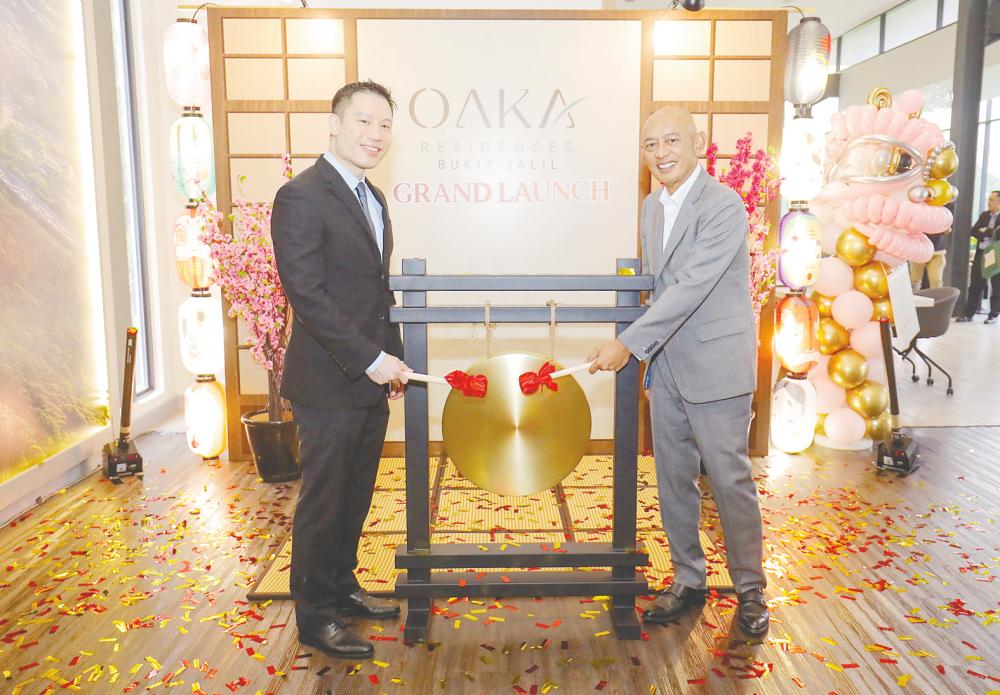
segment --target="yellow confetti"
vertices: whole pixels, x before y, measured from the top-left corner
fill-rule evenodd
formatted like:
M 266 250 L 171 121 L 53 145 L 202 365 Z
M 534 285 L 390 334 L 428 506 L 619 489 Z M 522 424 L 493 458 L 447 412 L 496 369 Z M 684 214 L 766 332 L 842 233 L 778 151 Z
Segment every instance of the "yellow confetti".
M 610 631 L 604 630 L 606 631 L 602 631 L 594 633 L 595 638 L 596 637 L 600 637 L 605 636 L 610 634 Z
M 453 628 L 456 629 L 460 629 L 461 624 L 461 620 L 460 619 L 456 619 L 453 624 Z
M 897 686 L 905 687 L 912 677 L 913 676 L 909 674 L 905 674 L 897 677 Z
M 833 646 L 837 646 L 838 644 L 837 642 L 829 638 L 825 637 L 824 637 L 820 640 Z
M 389 664 L 390 663 L 372 659 L 373 664 L 382 668 L 385 668 L 389 666 Z

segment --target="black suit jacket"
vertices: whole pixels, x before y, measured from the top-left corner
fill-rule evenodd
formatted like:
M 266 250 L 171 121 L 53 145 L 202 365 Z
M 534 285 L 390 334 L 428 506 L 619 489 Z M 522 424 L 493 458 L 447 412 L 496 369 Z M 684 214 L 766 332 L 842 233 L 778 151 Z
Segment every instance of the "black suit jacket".
M 987 239 L 992 239 L 996 233 L 998 227 L 1000 227 L 1000 214 L 998 214 L 996 223 L 994 227 L 989 227 L 990 215 L 989 210 L 985 210 L 979 217 L 970 230 L 970 235 L 980 241 Z
M 374 384 L 364 372 L 382 351 L 402 358 L 402 346 L 398 328 L 389 323 L 389 309 L 395 302 L 388 284 L 388 266 L 394 243 L 385 195 L 369 182 L 368 186 L 383 209 L 383 250 L 382 258 L 356 196 L 333 166 L 321 156 L 316 163 L 282 186 L 275 197 L 271 222 L 271 231 L 279 277 L 295 315 L 282 376 L 281 395 L 292 401 L 316 408 L 352 408 L 372 406 L 385 396 L 388 388 Z

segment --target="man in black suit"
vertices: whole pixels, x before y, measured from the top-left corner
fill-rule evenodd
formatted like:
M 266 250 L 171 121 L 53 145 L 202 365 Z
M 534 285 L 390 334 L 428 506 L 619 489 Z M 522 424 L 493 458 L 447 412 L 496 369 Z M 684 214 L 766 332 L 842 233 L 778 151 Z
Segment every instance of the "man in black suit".
M 382 192 L 365 180 L 365 172 L 378 164 L 390 146 L 395 105 L 387 88 L 368 80 L 343 86 L 332 99 L 329 151 L 279 190 L 274 201 L 271 230 L 279 276 L 295 317 L 285 360 L 281 392 L 291 403 L 299 431 L 302 480 L 294 517 L 291 583 L 300 641 L 335 657 L 361 659 L 373 655 L 373 645 L 351 631 L 342 618 L 351 615 L 374 618 L 393 618 L 401 612 L 395 603 L 374 598 L 362 591 L 355 577 L 359 539 L 370 505 L 389 416 L 387 398 L 400 398 L 409 368 L 400 360 L 402 345 L 398 329 L 389 323 L 389 309 L 395 302 L 387 280 L 393 240 L 386 200 Z
M 988 209 L 982 213 L 970 231 L 970 236 L 977 240 L 977 246 L 972 265 L 968 298 L 964 314 L 957 319 L 958 322 L 969 322 L 979 309 L 986 281 L 982 274 L 982 259 L 984 251 L 995 240 L 1000 222 L 1000 191 L 994 189 L 988 199 Z M 1000 314 L 1000 273 L 990 278 L 990 308 L 985 324 L 994 324 Z

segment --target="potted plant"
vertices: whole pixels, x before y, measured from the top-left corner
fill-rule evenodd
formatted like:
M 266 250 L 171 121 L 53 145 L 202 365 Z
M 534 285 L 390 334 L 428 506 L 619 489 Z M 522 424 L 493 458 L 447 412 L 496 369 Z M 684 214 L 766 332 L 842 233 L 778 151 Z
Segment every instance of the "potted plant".
M 225 230 L 222 215 L 209 200 L 202 200 L 198 212 L 204 222 L 202 240 L 209 246 L 214 263 L 213 280 L 220 288 L 229 305 L 228 316 L 243 319 L 250 337 L 250 352 L 255 362 L 267 371 L 268 393 L 266 408 L 246 413 L 241 417 L 258 474 L 266 482 L 285 482 L 299 477 L 297 427 L 279 390 L 286 347 L 291 325 L 291 308 L 281 286 L 270 236 L 271 203 L 252 202 L 241 199 L 234 200 L 229 220 L 231 232 Z M 290 156 L 284 155 L 285 177 L 291 178 Z

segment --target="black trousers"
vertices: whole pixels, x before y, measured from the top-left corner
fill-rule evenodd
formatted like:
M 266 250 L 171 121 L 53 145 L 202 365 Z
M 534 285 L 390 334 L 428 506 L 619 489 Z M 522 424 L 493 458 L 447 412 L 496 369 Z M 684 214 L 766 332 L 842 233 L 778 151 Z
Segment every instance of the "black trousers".
M 369 511 L 389 417 L 388 401 L 383 399 L 370 408 L 328 410 L 309 407 L 293 402 L 292 409 L 299 428 L 301 484 L 293 522 L 293 537 L 290 585 L 299 625 L 328 622 L 336 617 L 335 603 L 339 597 L 346 596 L 360 589 L 354 574 L 358 562 L 357 551 L 363 525 Z
M 976 313 L 981 304 L 984 287 L 987 280 L 982 277 L 982 251 L 977 248 L 972 265 L 968 298 L 965 312 L 965 316 L 972 318 Z M 990 278 L 990 301 L 989 316 L 993 317 L 1000 316 L 1000 273 Z

